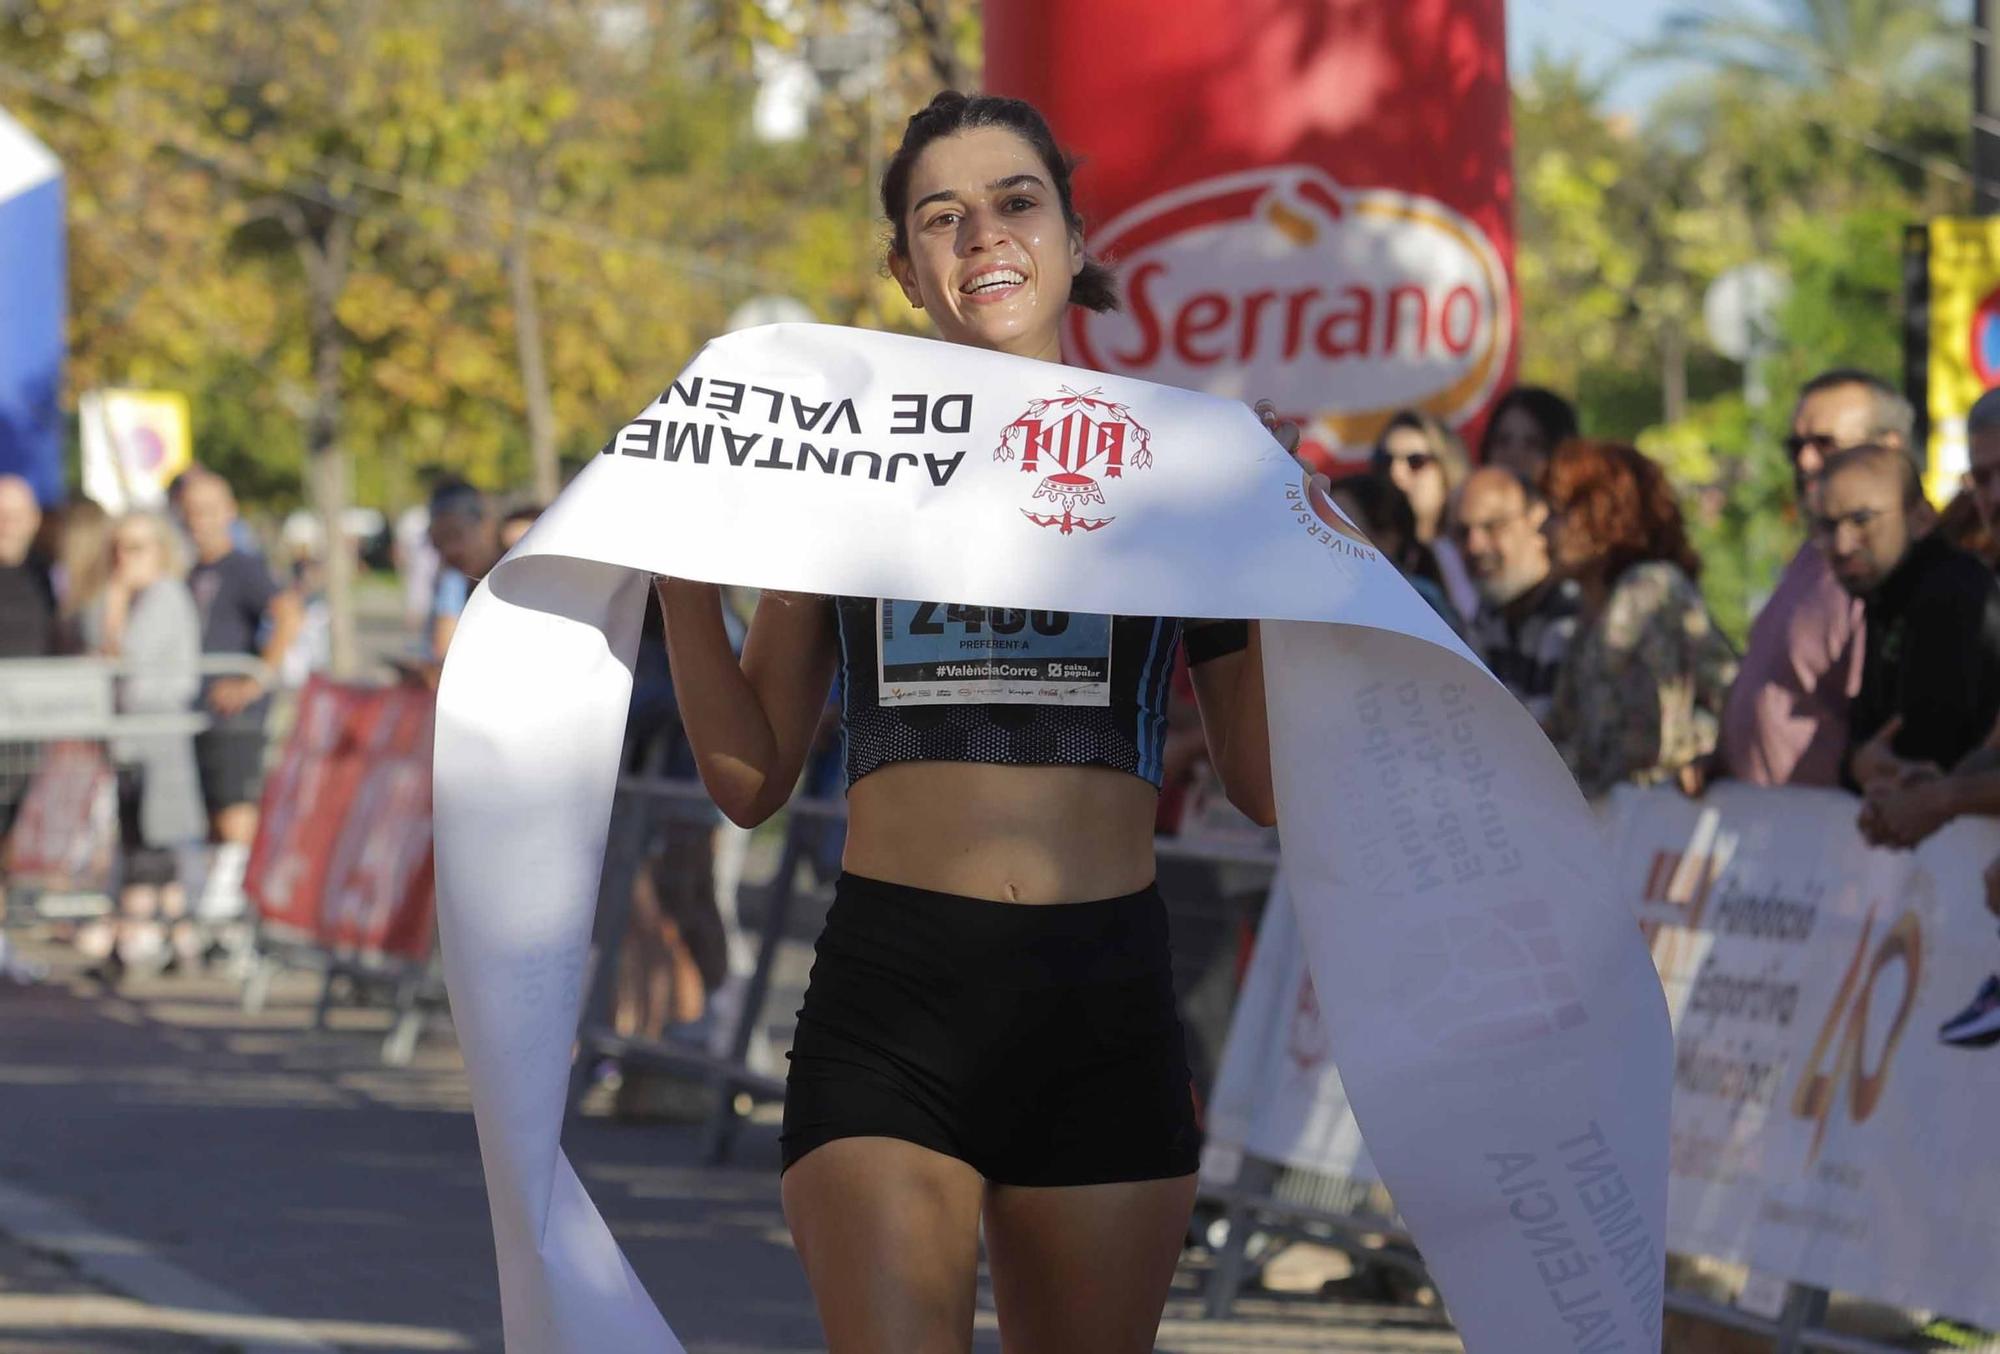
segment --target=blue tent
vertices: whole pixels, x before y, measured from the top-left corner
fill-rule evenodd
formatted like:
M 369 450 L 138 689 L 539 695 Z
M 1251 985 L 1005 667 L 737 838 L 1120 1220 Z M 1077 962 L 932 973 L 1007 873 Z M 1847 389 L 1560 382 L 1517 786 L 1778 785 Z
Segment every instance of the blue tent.
M 32 483 L 44 505 L 62 498 L 62 426 L 59 409 L 66 295 L 62 167 L 53 154 L 7 114 L 0 111 L 0 473 L 20 474 Z

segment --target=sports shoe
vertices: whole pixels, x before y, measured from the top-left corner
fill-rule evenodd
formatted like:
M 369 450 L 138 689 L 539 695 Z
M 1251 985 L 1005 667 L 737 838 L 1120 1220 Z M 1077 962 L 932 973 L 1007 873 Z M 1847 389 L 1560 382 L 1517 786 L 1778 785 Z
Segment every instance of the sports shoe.
M 1985 1048 L 2000 1042 L 2000 975 L 1989 975 L 1979 989 L 1974 999 L 1966 1008 L 1940 1027 L 1939 1036 L 1942 1043 L 1958 1047 Z
M 1921 1333 L 1923 1337 L 1947 1348 L 1969 1350 L 1979 1354 L 2000 1349 L 2000 1337 L 1990 1331 L 1946 1318 L 1936 1318 L 1925 1326 Z

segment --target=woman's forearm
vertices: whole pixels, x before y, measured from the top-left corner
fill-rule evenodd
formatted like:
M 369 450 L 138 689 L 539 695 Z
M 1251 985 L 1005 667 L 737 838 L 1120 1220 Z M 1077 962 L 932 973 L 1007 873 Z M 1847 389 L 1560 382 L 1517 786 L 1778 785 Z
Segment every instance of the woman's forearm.
M 748 827 L 774 811 L 769 787 L 779 750 L 770 719 L 731 646 L 723 621 L 720 589 L 716 585 L 669 578 L 659 580 L 658 590 L 666 625 L 669 662 L 683 728 L 693 750 L 701 780 L 718 807 L 733 821 Z M 777 798 L 780 805 L 791 789 L 787 785 Z
M 1248 622 L 1248 643 L 1241 652 L 1221 660 L 1196 669 L 1197 690 L 1202 696 L 1202 717 L 1211 760 L 1230 802 L 1252 820 L 1267 827 L 1276 823 L 1276 808 L 1270 759 L 1268 712 L 1263 676 L 1260 624 Z

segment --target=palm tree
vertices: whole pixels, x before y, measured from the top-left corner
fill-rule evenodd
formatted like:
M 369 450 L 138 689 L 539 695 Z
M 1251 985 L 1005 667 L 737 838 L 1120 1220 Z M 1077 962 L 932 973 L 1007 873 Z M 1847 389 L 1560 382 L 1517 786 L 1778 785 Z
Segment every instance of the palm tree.
M 1963 163 L 1971 26 L 1952 14 L 1965 0 L 1678 0 L 1662 22 L 1661 36 L 1643 55 L 1698 68 L 1655 106 L 1655 123 L 1670 137 L 1713 146 L 1721 139 L 1757 153 L 1743 157 L 1744 189 L 1755 199 L 1778 203 L 1788 198 L 1811 210 L 1837 209 L 1864 192 L 1849 170 L 1887 176 L 1929 206 L 1957 205 L 1971 179 Z M 1857 147 L 1865 153 L 1859 163 L 1849 157 Z
M 1970 34 L 1970 25 L 1950 16 L 1941 0 L 1769 0 L 1753 5 L 1743 0 L 1682 0 L 1663 20 L 1662 54 L 1704 61 L 1726 70 L 1802 88 L 1852 83 L 1877 90 L 1928 83 L 1963 62 Z

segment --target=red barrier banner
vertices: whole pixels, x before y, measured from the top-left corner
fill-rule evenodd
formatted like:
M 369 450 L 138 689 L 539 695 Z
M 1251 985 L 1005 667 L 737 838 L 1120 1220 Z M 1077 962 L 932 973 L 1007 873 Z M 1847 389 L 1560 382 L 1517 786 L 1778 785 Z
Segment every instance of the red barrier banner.
M 262 925 L 282 939 L 362 954 L 417 960 L 428 957 L 431 941 L 430 744 L 434 696 L 418 689 L 343 686 L 315 676 L 302 694 L 294 729 L 263 794 L 258 832 L 244 882 Z
M 428 959 L 434 938 L 434 879 L 432 863 L 431 774 L 434 697 L 425 689 L 397 688 L 381 693 L 367 767 L 332 850 L 323 893 L 321 938 L 336 950 L 415 961 Z
M 1327 461 L 1360 459 L 1396 411 L 1419 407 L 1474 435 L 1515 370 L 1518 308 L 1513 285 L 1513 183 L 1502 0 L 1184 0 L 986 0 L 986 88 L 1033 101 L 1084 163 L 1076 184 L 1092 250 L 1118 266 L 1125 309 L 1102 316 L 1075 309 L 1065 343 L 1070 362 L 1248 401 L 1267 397 L 1304 428 L 1307 453 Z
M 323 883 L 332 845 L 366 765 L 365 747 L 377 706 L 376 691 L 342 686 L 314 676 L 301 695 L 296 720 L 277 767 L 267 779 L 260 805 L 259 828 L 246 871 L 244 886 L 262 924 L 288 939 L 312 943 L 318 938 Z
M 44 750 L 17 812 L 8 840 L 7 876 L 10 882 L 47 892 L 109 892 L 113 885 L 118 830 L 115 774 L 100 745 L 93 741 L 58 742 Z

